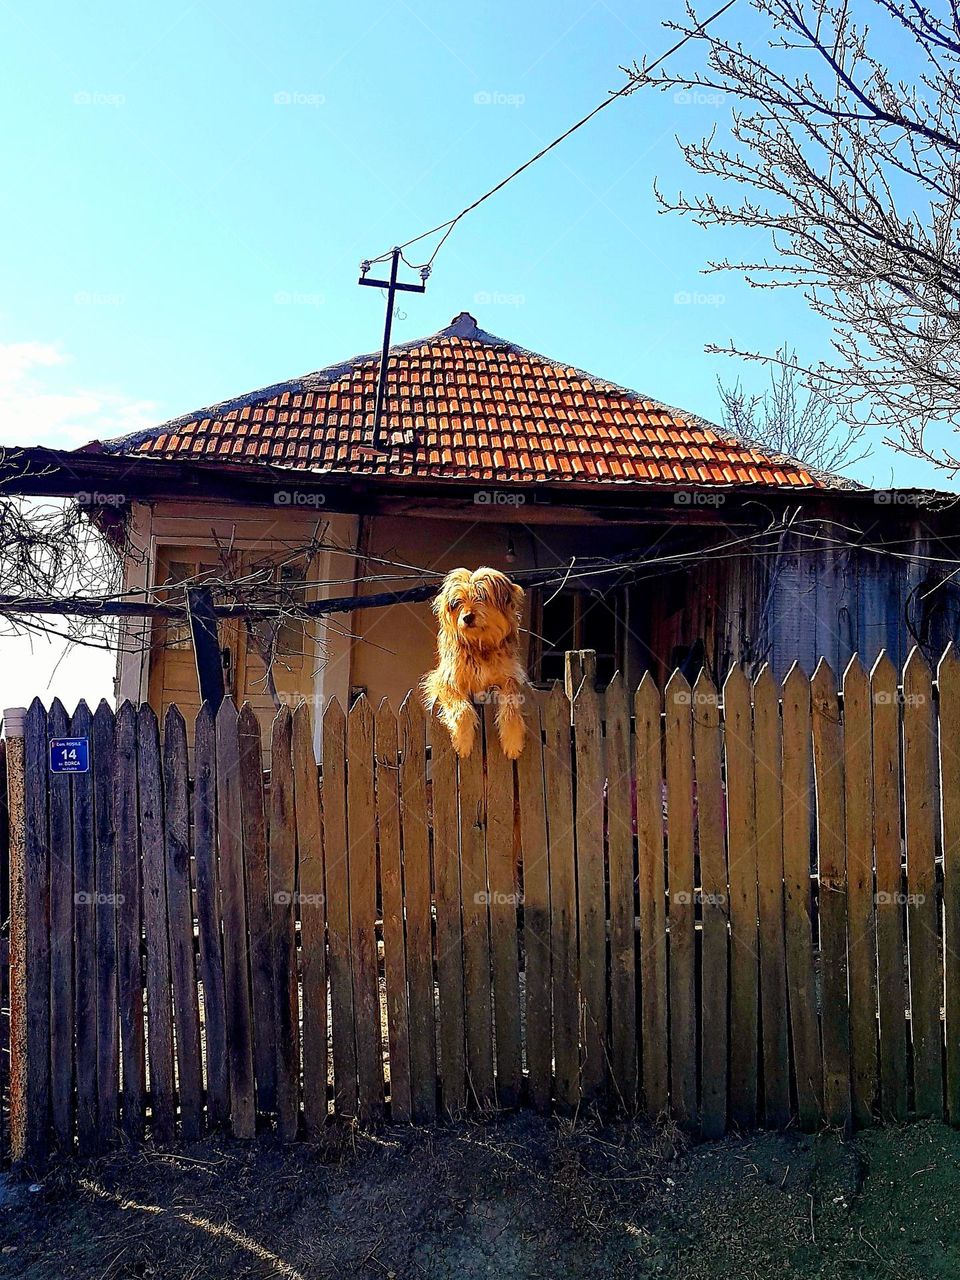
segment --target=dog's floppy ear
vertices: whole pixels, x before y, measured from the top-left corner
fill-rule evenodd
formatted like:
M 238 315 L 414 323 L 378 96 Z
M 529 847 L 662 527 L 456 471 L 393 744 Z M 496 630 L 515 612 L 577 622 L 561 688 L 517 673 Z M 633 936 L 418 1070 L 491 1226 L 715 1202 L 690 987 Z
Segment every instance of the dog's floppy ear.
M 493 603 L 505 614 L 513 612 L 519 614 L 522 609 L 525 596 L 522 588 L 513 582 L 503 572 L 487 567 L 477 570 L 475 577 L 482 575 L 484 583 L 489 589 Z
M 466 568 L 461 567 L 449 571 L 444 579 L 439 592 L 432 604 L 432 610 L 438 617 L 449 601 L 452 591 L 457 587 L 462 587 L 465 581 L 469 581 L 470 573 Z

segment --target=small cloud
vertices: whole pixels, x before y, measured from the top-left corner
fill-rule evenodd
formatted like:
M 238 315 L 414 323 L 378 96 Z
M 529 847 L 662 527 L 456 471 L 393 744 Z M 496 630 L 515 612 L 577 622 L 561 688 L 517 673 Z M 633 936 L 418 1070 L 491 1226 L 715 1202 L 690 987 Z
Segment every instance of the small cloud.
M 150 401 L 133 399 L 114 389 L 85 387 L 63 373 L 71 364 L 70 358 L 58 345 L 40 342 L 0 343 L 0 444 L 37 445 L 65 448 L 73 448 L 95 439 L 105 440 L 152 425 L 158 420 L 157 406 Z

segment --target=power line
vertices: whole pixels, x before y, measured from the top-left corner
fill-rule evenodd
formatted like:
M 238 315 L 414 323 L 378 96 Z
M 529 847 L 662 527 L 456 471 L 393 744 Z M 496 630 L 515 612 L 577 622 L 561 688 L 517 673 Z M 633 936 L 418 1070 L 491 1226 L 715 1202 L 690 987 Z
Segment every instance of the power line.
M 728 0 L 725 4 L 634 76 L 619 90 L 611 94 L 588 113 L 503 179 L 451 218 L 370 260 L 370 264 L 387 260 L 398 249 L 405 264 L 413 270 L 429 269 L 446 240 L 460 220 L 498 192 L 609 106 L 641 87 L 649 79 L 649 73 L 684 46 L 690 40 L 700 35 L 716 20 L 735 4 L 737 0 Z M 421 263 L 412 263 L 403 253 L 404 249 L 439 232 L 444 233 L 428 259 Z

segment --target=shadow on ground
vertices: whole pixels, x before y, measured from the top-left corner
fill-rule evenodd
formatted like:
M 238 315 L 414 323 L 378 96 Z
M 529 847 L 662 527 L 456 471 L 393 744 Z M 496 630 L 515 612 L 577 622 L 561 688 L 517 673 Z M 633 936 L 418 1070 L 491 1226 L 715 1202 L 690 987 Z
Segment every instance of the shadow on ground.
M 673 1133 L 637 1125 L 604 1128 L 519 1115 L 421 1130 L 388 1129 L 378 1136 L 338 1135 L 322 1146 L 279 1147 L 270 1137 L 248 1146 L 221 1137 L 172 1151 L 118 1155 L 52 1172 L 41 1185 L 7 1181 L 0 1189 L 0 1276 L 45 1280 L 163 1277 L 167 1280 L 288 1277 L 504 1278 L 656 1277 L 675 1278 L 857 1277 L 952 1278 L 960 1275 L 960 1132 L 929 1123 L 865 1133 L 852 1140 L 764 1135 L 683 1149 Z

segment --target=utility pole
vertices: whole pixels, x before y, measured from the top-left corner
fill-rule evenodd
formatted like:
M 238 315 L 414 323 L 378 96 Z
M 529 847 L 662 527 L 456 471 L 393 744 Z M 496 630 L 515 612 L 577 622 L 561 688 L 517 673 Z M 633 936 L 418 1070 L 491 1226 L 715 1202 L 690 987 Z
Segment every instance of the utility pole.
M 380 365 L 377 385 L 372 437 L 372 444 L 375 449 L 384 449 L 382 417 L 385 398 L 390 341 L 396 292 L 424 293 L 430 269 L 427 265 L 420 269 L 421 285 L 398 282 L 397 278 L 401 254 L 400 247 L 395 247 L 391 254 L 390 280 L 370 279 L 367 274 L 372 263 L 364 261 L 361 265 L 360 285 L 387 289 L 387 306 Z

